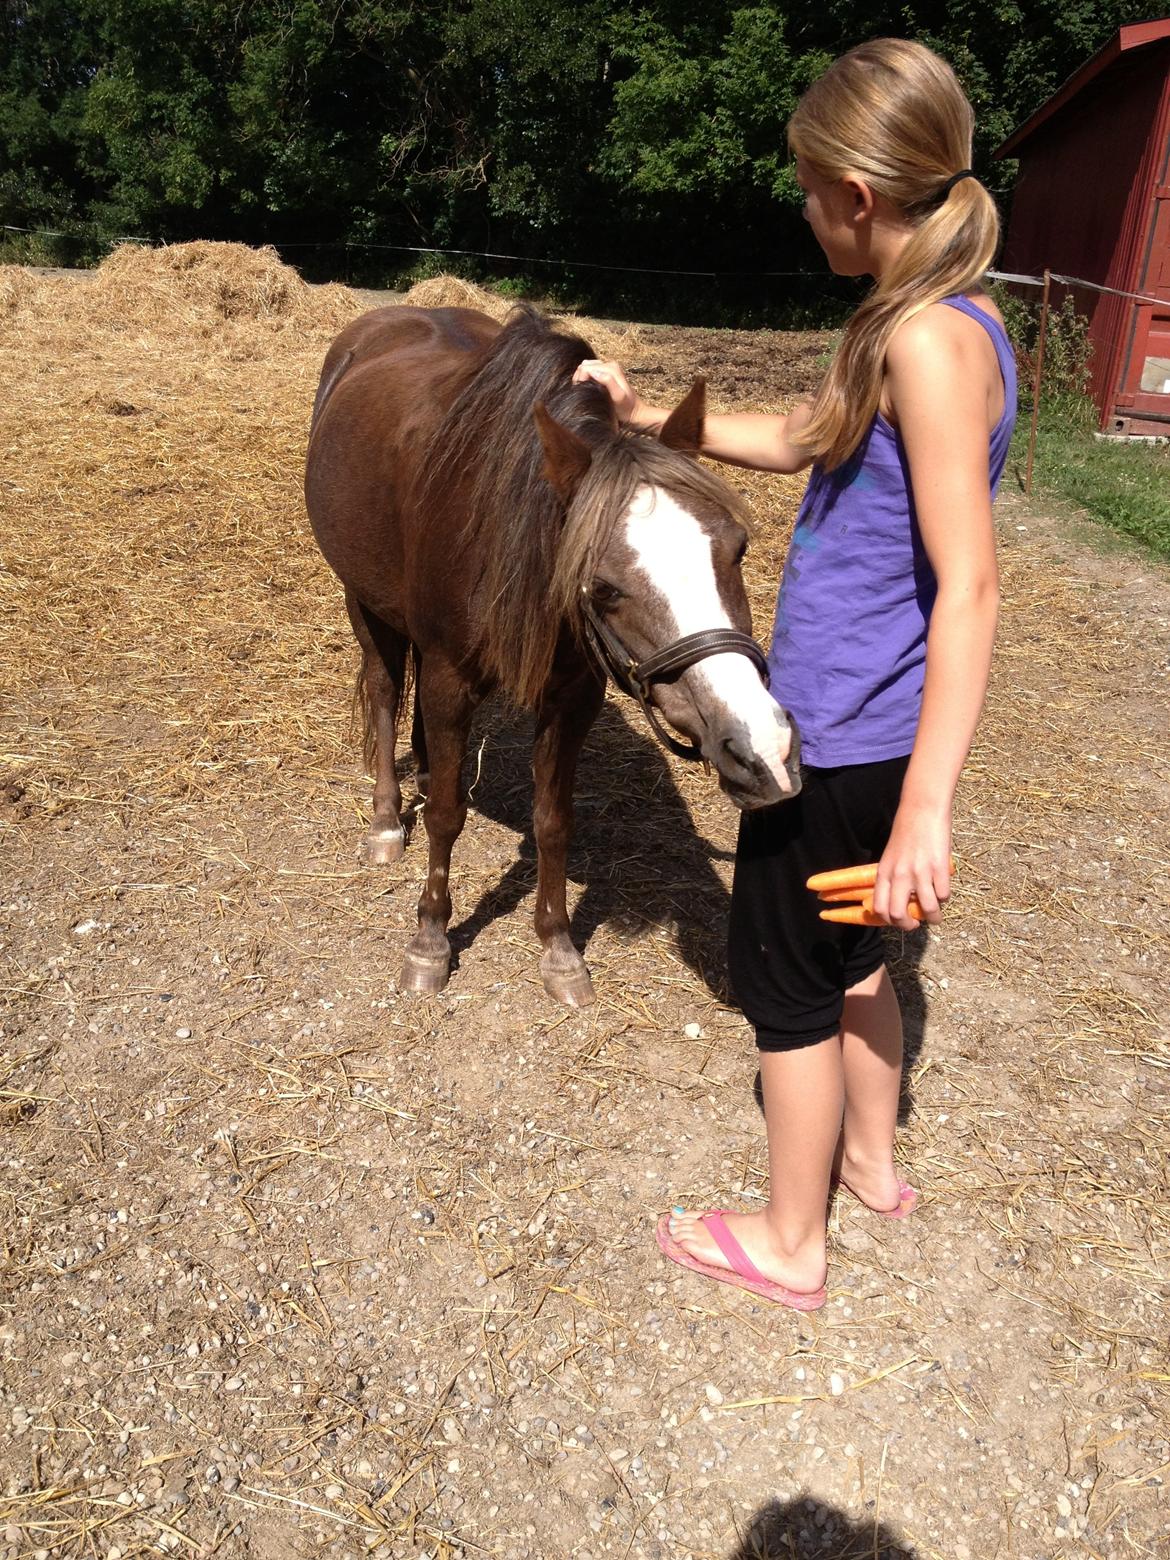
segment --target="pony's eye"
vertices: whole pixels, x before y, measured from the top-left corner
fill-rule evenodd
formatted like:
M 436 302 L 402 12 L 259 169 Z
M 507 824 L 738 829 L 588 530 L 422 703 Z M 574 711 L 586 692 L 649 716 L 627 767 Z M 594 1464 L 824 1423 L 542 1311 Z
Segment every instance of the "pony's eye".
M 617 587 L 604 580 L 598 578 L 593 581 L 592 592 L 592 597 L 594 605 L 601 608 L 609 608 L 622 598 L 622 593 Z

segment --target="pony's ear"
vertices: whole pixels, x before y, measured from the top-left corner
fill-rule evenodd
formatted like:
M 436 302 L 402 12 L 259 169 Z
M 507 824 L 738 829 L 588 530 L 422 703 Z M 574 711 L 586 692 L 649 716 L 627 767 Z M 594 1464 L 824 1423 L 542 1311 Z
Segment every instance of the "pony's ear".
M 695 455 L 700 451 L 705 411 L 705 396 L 706 382 L 704 378 L 697 377 L 681 403 L 672 411 L 659 432 L 660 442 L 671 448 Z
M 551 415 L 542 402 L 533 407 L 533 416 L 544 452 L 543 474 L 560 496 L 567 502 L 572 497 L 590 463 L 592 455 L 589 445 Z

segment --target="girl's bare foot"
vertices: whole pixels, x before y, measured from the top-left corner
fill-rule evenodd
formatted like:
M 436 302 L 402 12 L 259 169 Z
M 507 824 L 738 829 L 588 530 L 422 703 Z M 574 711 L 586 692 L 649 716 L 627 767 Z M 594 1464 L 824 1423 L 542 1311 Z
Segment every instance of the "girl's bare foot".
M 727 1229 L 740 1244 L 748 1257 L 763 1276 L 798 1293 L 810 1293 L 824 1286 L 827 1271 L 824 1232 L 793 1243 L 785 1243 L 775 1230 L 774 1217 L 769 1210 L 758 1213 L 729 1213 L 724 1216 Z M 731 1264 L 702 1221 L 702 1214 L 675 1210 L 669 1222 L 671 1236 L 688 1253 L 707 1265 L 730 1268 Z

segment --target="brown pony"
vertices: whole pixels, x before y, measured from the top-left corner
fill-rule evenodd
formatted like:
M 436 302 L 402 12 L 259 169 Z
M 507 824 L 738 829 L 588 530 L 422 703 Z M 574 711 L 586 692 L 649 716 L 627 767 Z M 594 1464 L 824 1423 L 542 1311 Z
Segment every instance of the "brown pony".
M 744 505 L 725 483 L 694 460 L 701 434 L 704 386 L 698 381 L 655 438 L 618 431 L 606 392 L 571 377 L 591 349 L 530 310 L 520 310 L 503 328 L 475 310 L 399 307 L 374 311 L 346 327 L 327 354 L 314 407 L 305 496 L 317 542 L 345 588 L 346 607 L 361 649 L 367 756 L 375 763 L 374 816 L 361 850 L 367 863 L 392 863 L 405 849 L 395 757 L 396 729 L 411 669 L 415 694 L 412 740 L 429 844 L 429 868 L 401 981 L 403 989 L 435 993 L 448 981 L 449 857 L 467 816 L 460 772 L 474 708 L 494 688 L 536 712 L 534 830 L 539 859 L 535 927 L 544 949 L 540 966 L 547 991 L 573 1006 L 592 1001 L 591 977 L 570 938 L 565 891 L 574 774 L 580 746 L 602 703 L 606 675 L 588 641 L 599 633 L 634 662 L 655 667 L 650 705 L 717 768 L 723 788 L 745 809 L 770 804 L 797 790 L 795 734 L 748 659 L 750 615 L 739 569 L 746 541 Z M 677 640 L 703 659 L 656 654 Z

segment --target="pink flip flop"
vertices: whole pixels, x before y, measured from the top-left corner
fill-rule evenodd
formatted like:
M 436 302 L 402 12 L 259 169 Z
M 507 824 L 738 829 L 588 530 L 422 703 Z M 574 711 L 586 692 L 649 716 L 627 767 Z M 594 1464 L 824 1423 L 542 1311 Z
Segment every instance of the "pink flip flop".
M 918 1199 L 918 1192 L 899 1176 L 898 1183 L 900 1202 L 897 1208 L 886 1210 L 876 1208 L 864 1201 L 849 1183 L 839 1178 L 835 1184 L 842 1187 L 869 1211 L 883 1218 L 897 1220 L 906 1218 L 915 1211 Z
M 664 1214 L 658 1224 L 656 1234 L 657 1242 L 664 1255 L 677 1264 L 715 1280 L 745 1289 L 765 1299 L 787 1307 L 803 1311 L 818 1309 L 826 1303 L 826 1291 L 824 1286 L 812 1292 L 795 1291 L 765 1277 L 755 1266 L 726 1226 L 724 1215 L 732 1210 L 714 1210 L 701 1216 L 701 1220 L 732 1266 L 728 1268 L 706 1264 L 689 1253 L 672 1238 L 669 1226 L 671 1214 Z

